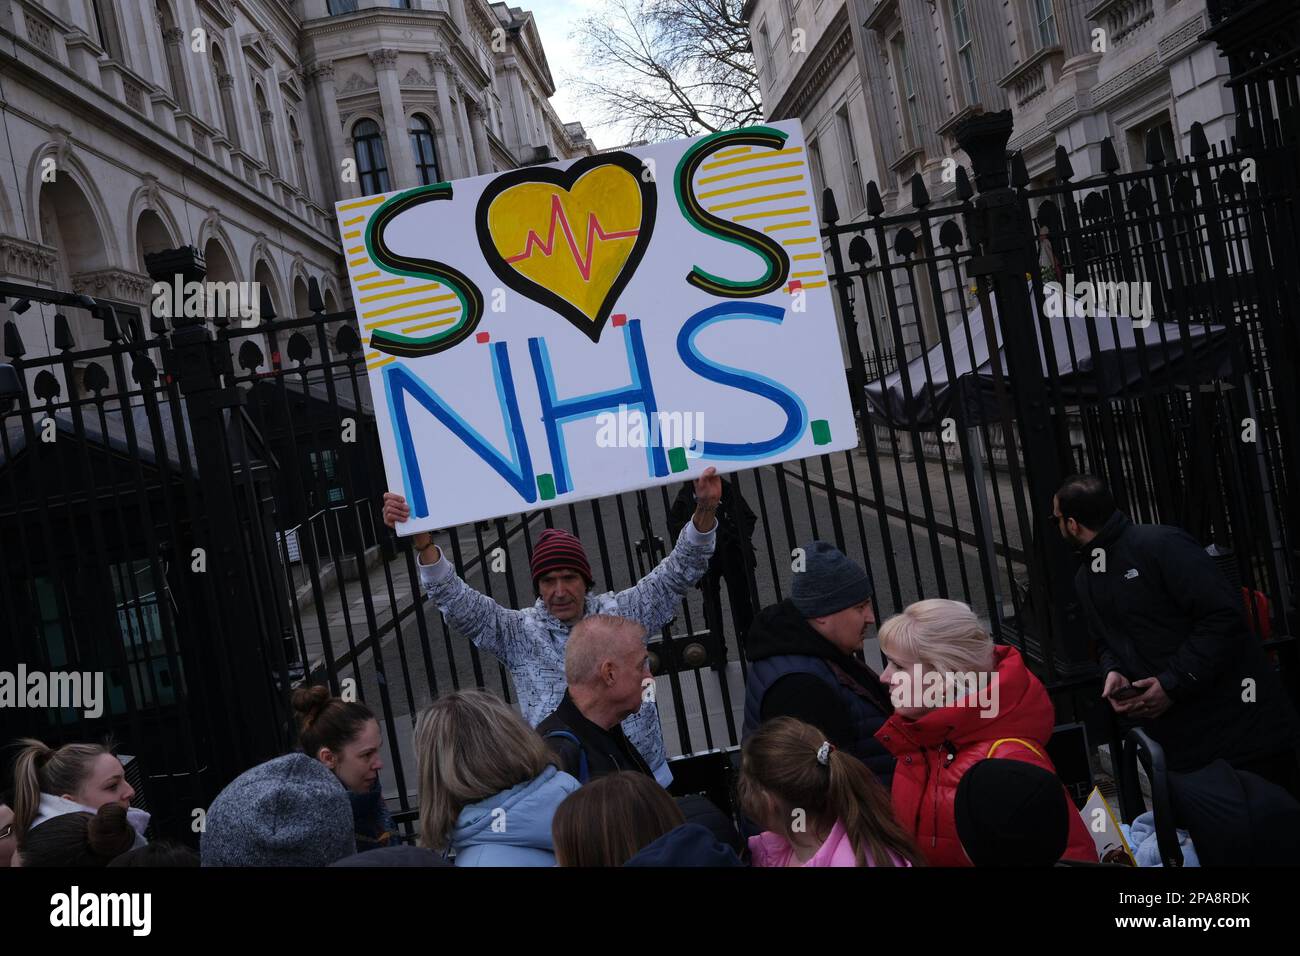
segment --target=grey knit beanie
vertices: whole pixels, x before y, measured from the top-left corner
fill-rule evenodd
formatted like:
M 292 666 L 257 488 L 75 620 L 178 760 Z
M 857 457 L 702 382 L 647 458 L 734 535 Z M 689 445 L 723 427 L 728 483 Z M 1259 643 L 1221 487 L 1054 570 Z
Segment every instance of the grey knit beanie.
M 201 843 L 201 865 L 205 867 L 246 867 L 269 866 L 324 867 L 356 852 L 352 809 L 346 789 L 327 767 L 303 753 L 286 754 L 249 769 L 224 788 L 210 806 Z
M 791 590 L 791 601 L 799 612 L 808 618 L 827 616 L 857 604 L 873 596 L 874 590 L 870 576 L 864 569 L 833 546 L 821 541 L 815 541 L 804 547 L 805 557 L 804 571 L 794 572 Z

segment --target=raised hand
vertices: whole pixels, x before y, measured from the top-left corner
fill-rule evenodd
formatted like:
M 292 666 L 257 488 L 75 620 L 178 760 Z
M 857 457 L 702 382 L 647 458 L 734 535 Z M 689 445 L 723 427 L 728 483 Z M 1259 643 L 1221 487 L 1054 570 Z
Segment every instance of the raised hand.
M 694 490 L 696 501 L 696 508 L 691 520 L 698 532 L 707 533 L 717 527 L 716 513 L 722 492 L 721 478 L 717 474 L 716 468 L 710 466 L 694 481 Z
M 391 530 L 397 523 L 409 520 L 410 514 L 410 509 L 403 496 L 390 492 L 385 492 L 383 496 L 383 504 L 382 513 L 384 522 Z
M 722 492 L 722 480 L 718 475 L 715 467 L 710 466 L 694 481 L 694 490 L 697 506 L 701 505 L 716 508 L 720 500 Z

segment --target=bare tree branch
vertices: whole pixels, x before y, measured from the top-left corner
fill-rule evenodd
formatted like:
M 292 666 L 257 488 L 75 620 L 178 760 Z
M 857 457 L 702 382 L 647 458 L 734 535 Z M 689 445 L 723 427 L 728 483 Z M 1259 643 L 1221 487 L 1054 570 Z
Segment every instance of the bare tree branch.
M 595 127 L 626 129 L 636 139 L 657 141 L 749 125 L 762 119 L 756 68 L 748 29 L 740 15 L 744 0 L 606 0 L 604 8 L 580 21 L 573 34 L 581 49 L 582 71 L 565 79 L 595 111 Z

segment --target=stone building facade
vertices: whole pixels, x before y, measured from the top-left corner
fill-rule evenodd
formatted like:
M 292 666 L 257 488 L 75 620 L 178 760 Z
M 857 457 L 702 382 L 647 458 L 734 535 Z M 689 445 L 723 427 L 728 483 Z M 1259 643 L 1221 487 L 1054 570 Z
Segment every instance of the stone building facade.
M 151 293 L 143 255 L 166 248 L 193 244 L 205 257 L 210 281 L 256 282 L 269 290 L 277 315 L 307 314 L 307 277 L 319 277 L 327 311 L 346 309 L 350 299 L 332 204 L 339 199 L 594 153 L 580 123 L 562 123 L 548 101 L 555 87 L 531 13 L 505 4 L 470 0 L 0 0 L 0 182 L 0 279 L 66 289 L 144 307 Z M 53 318 L 37 306 L 15 318 L 30 355 L 48 352 Z M 97 322 L 73 318 L 78 348 L 101 342 Z
M 1234 113 L 1231 95 L 1223 86 L 1228 72 L 1214 45 L 1199 38 L 1209 24 L 1205 0 L 847 0 L 858 72 L 870 121 L 861 148 L 873 152 L 886 213 L 908 208 L 912 176 L 919 173 L 936 200 L 951 194 L 954 185 L 943 177 L 946 159 L 968 162 L 955 143 L 954 128 L 968 114 L 1011 109 L 1016 129 L 1008 148 L 1022 151 L 1032 183 L 1043 186 L 1055 181 L 1054 156 L 1058 143 L 1068 152 L 1076 180 L 1100 172 L 1101 140 L 1110 135 L 1123 168 L 1144 168 L 1147 131 L 1152 131 L 1167 155 L 1185 155 L 1191 122 L 1201 121 L 1212 144 L 1230 138 Z M 935 309 L 925 300 L 906 310 L 903 349 L 909 355 L 937 341 Z
M 820 214 L 824 188 L 833 189 L 841 219 L 854 219 L 866 216 L 866 183 L 879 178 L 869 121 L 869 107 L 855 59 L 848 0 L 748 0 L 741 13 L 749 24 L 766 121 L 800 119 L 807 143 L 808 161 Z M 871 340 L 860 323 L 863 353 L 873 352 Z M 837 295 L 834 302 L 838 313 L 840 306 Z M 846 345 L 840 322 L 842 346 Z

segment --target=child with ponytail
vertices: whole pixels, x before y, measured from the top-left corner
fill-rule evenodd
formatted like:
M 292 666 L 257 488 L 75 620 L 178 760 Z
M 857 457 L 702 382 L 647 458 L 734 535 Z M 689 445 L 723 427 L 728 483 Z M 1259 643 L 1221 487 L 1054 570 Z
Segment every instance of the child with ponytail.
M 920 864 L 921 858 L 904 830 L 893 818 L 889 795 L 862 762 L 849 753 L 837 751 L 816 728 L 794 718 L 782 717 L 765 722 L 744 744 L 738 794 L 742 811 L 766 831 L 748 840 L 754 866 L 767 867 L 798 866 L 908 866 Z
M 31 831 L 62 815 L 87 811 L 93 814 L 107 804 L 119 805 L 136 834 L 135 845 L 145 846 L 144 834 L 149 822 L 149 813 L 129 805 L 136 792 L 126 780 L 123 765 L 113 753 L 111 744 L 68 744 L 54 750 L 38 740 L 27 738 L 18 741 L 19 751 L 14 767 L 13 829 L 18 849 L 22 848 Z

